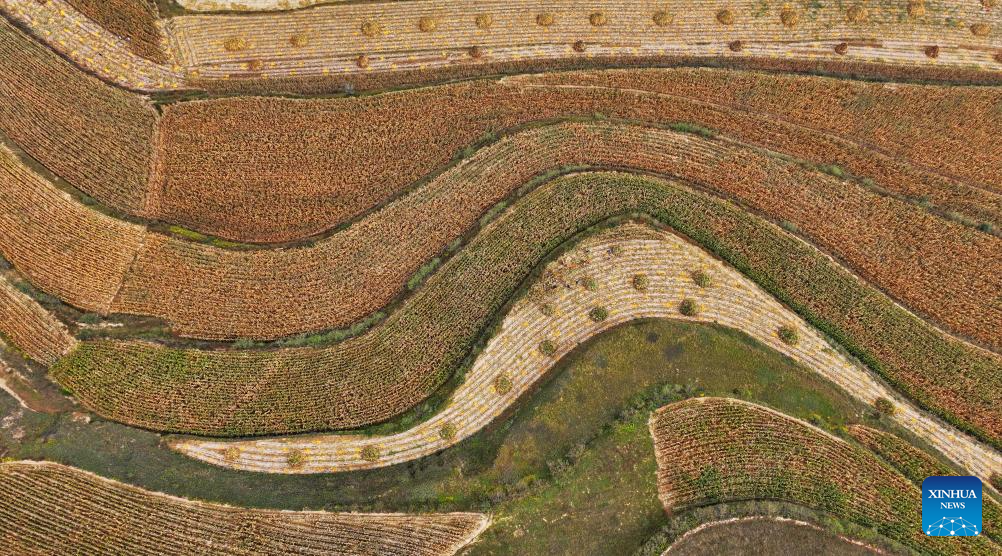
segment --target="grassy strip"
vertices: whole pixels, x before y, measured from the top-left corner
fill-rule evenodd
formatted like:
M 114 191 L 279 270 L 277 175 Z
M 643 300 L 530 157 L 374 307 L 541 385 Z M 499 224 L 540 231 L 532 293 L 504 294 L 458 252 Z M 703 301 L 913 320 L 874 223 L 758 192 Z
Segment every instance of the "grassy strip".
M 328 348 L 249 352 L 182 350 L 138 342 L 88 341 L 52 368 L 53 376 L 95 411 L 114 420 L 159 430 L 223 436 L 284 433 L 355 427 L 389 419 L 422 401 L 456 371 L 499 313 L 545 256 L 580 231 L 616 215 L 645 214 L 687 236 L 735 266 L 921 404 L 936 411 L 957 426 L 997 445 L 996 397 L 1001 390 L 998 359 L 946 337 L 867 286 L 812 247 L 730 203 L 661 180 L 616 173 L 594 173 L 557 178 L 518 201 L 446 263 L 400 309 L 365 334 Z
M 858 446 L 840 441 L 811 426 L 757 405 L 724 398 L 706 398 L 675 403 L 660 409 L 650 421 L 658 456 L 659 490 L 669 512 L 723 502 L 757 499 L 789 501 L 876 529 L 879 533 L 921 552 L 937 554 L 995 554 L 999 548 L 985 537 L 947 538 L 926 536 L 922 530 L 920 491 L 903 476 L 873 454 Z

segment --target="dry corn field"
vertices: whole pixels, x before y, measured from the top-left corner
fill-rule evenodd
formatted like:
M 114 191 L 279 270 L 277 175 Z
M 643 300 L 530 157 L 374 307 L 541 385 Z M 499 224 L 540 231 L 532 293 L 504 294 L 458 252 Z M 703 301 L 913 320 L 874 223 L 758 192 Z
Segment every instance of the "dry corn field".
M 798 523 L 797 548 L 819 553 L 850 543 L 863 553 L 996 554 L 1002 550 L 1002 9 L 997 0 L 637 2 L 382 0 L 0 0 L 0 555 L 129 554 L 559 555 L 666 554 L 716 524 L 732 524 L 728 547 L 747 544 L 748 523 Z M 927 536 L 921 520 L 923 480 L 930 475 L 973 475 L 982 481 L 984 525 L 976 539 Z
M 143 490 L 60 464 L 24 461 L 0 463 L 0 540 L 4 541 L 0 552 L 11 554 L 36 553 L 41 546 L 50 554 L 118 552 L 127 547 L 130 554 L 277 554 L 440 555 L 452 555 L 478 535 L 489 524 L 485 515 L 471 513 L 431 515 L 373 514 L 261 511 L 192 501 Z

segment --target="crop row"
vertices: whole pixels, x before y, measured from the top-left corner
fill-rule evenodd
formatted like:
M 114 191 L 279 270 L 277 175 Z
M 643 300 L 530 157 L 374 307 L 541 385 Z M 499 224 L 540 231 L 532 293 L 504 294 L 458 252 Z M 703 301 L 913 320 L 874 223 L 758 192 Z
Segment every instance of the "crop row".
M 959 475 L 956 471 L 895 435 L 861 425 L 853 425 L 848 428 L 849 434 L 860 443 L 889 463 L 918 487 L 926 478 L 932 476 L 948 476 Z M 985 533 L 997 542 L 1002 542 L 1002 505 L 989 495 L 982 497 L 982 509 L 985 526 Z M 983 492 L 987 494 L 990 487 L 986 483 L 983 487 Z
M 747 142 L 875 180 L 882 187 L 985 222 L 1002 222 L 1002 171 L 995 162 L 1002 153 L 990 134 L 1002 124 L 994 106 L 995 89 L 898 85 L 892 89 L 881 84 L 810 77 L 700 69 L 643 70 L 567 73 L 458 84 L 360 98 L 300 100 L 276 98 L 223 99 L 168 104 L 161 121 L 147 102 L 90 77 L 5 22 L 0 22 L 2 91 L 13 99 L 0 108 L 0 128 L 43 165 L 107 206 L 133 215 L 175 223 L 233 240 L 263 242 L 298 240 L 331 228 L 375 208 L 447 164 L 457 151 L 487 137 L 490 130 L 509 129 L 536 121 L 595 114 L 656 123 L 694 121 Z
M 1002 123 L 1002 116 L 992 110 L 998 89 L 896 86 L 831 79 L 703 69 L 676 69 L 571 73 L 456 84 L 359 98 L 303 100 L 272 98 L 233 98 L 166 105 L 159 132 L 163 145 L 163 193 L 154 212 L 164 219 L 235 240 L 261 242 L 294 240 L 321 232 L 375 208 L 450 162 L 456 153 L 479 141 L 495 138 L 490 132 L 558 118 L 595 115 L 656 123 L 695 122 L 743 141 L 872 179 L 895 194 L 906 195 L 988 222 L 1002 222 L 1002 169 L 994 162 L 1002 156 L 1002 148 L 991 136 Z
M 0 338 L 6 338 L 31 358 L 45 364 L 52 364 L 71 349 L 77 343 L 64 325 L 29 296 L 17 290 L 13 284 L 5 277 L 0 274 Z
M 143 214 L 148 180 L 154 157 L 152 140 L 157 122 L 156 110 L 140 97 L 110 86 L 83 72 L 42 45 L 32 40 L 4 19 L 0 18 L 0 122 L 0 130 L 47 168 L 79 189 L 111 207 L 135 214 Z
M 226 441 L 184 438 L 170 442 L 171 448 L 204 461 L 241 470 L 286 473 L 335 472 L 388 466 L 414 460 L 452 446 L 476 434 L 532 390 L 563 356 L 592 337 L 632 319 L 675 318 L 732 328 L 787 356 L 837 386 L 862 403 L 870 406 L 879 398 L 895 399 L 897 410 L 892 419 L 942 451 L 972 473 L 987 478 L 994 468 L 1002 467 L 1002 456 L 922 413 L 904 401 L 857 362 L 832 349 L 825 338 L 740 273 L 673 234 L 628 222 L 589 237 L 546 265 L 528 289 L 528 294 L 507 308 L 495 334 L 479 353 L 446 403 L 432 417 L 396 434 L 362 436 L 334 434 Z M 693 304 L 693 311 L 685 310 L 686 302 Z
M 0 551 L 6 554 L 36 554 L 42 546 L 48 554 L 123 554 L 150 555 L 173 554 L 207 554 L 244 555 L 255 554 L 436 555 L 452 555 L 479 535 L 488 523 L 485 515 L 469 513 L 426 515 L 337 513 L 257 510 L 192 501 L 143 490 L 60 464 L 27 461 L 0 463 Z
M 225 79 L 266 78 L 390 71 L 414 67 L 425 69 L 486 60 L 528 60 L 617 55 L 701 54 L 808 57 L 804 52 L 836 60 L 844 56 L 831 48 L 843 40 L 852 45 L 852 58 L 879 59 L 883 64 L 932 62 L 922 51 L 926 46 L 965 47 L 948 55 L 944 47 L 937 57 L 940 63 L 964 62 L 994 69 L 998 64 L 991 55 L 993 29 L 1000 17 L 975 3 L 923 4 L 924 16 L 910 18 L 906 4 L 882 9 L 856 4 L 764 7 L 754 0 L 736 0 L 728 3 L 671 1 L 607 2 L 587 8 L 572 0 L 509 2 L 494 0 L 478 2 L 475 8 L 443 0 L 409 2 L 354 3 L 272 14 L 194 15 L 173 18 L 165 25 L 173 50 L 181 64 L 202 78 Z M 736 41 L 744 48 L 728 49 L 727 45 Z M 965 21 L 960 26 L 947 17 Z
M 155 0 L 65 0 L 74 8 L 112 33 L 126 41 L 133 53 L 158 63 L 166 63 L 169 58 L 165 51 L 166 41 L 157 23 L 159 15 Z
M 994 554 L 997 547 L 985 537 L 959 539 L 925 536 L 921 529 L 920 491 L 913 484 L 864 449 L 847 443 L 803 422 L 754 404 L 722 398 L 695 398 L 663 407 L 652 416 L 650 424 L 658 462 L 658 489 L 667 511 L 677 512 L 694 507 L 738 500 L 767 499 L 795 502 L 873 528 L 885 536 L 925 553 L 942 554 Z
M 123 274 L 110 311 L 158 316 L 168 320 L 179 335 L 206 338 L 271 338 L 349 325 L 391 302 L 421 265 L 474 226 L 480 216 L 538 174 L 569 163 L 630 168 L 673 175 L 735 198 L 775 219 L 792 222 L 811 240 L 916 310 L 955 330 L 994 346 L 1001 345 L 1002 314 L 989 303 L 999 288 L 1002 261 L 993 256 L 1002 240 L 933 216 L 919 207 L 871 192 L 860 184 L 842 180 L 727 139 L 711 140 L 667 130 L 606 122 L 540 127 L 507 137 L 351 227 L 313 245 L 292 250 L 227 250 L 155 233 L 146 233 L 132 265 Z M 116 253 L 125 245 L 113 244 Z M 63 280 L 77 281 L 70 273 Z
M 0 15 L 46 44 L 56 53 L 103 80 L 131 90 L 149 91 L 185 89 L 183 69 L 171 60 L 164 59 L 170 56 L 160 30 L 161 22 L 149 16 L 147 0 L 72 0 L 92 13 L 102 12 L 98 20 L 92 19 L 72 6 L 67 0 L 0 0 Z
M 87 311 L 107 312 L 124 275 L 141 244 L 145 229 L 110 217 L 77 202 L 46 179 L 22 164 L 11 150 L 0 144 L 0 249 L 5 257 L 39 288 Z
M 388 419 L 419 403 L 456 370 L 496 314 L 545 255 L 579 231 L 617 215 L 644 212 L 718 254 L 861 357 L 899 389 L 963 427 L 997 443 L 1001 423 L 992 408 L 999 404 L 1001 358 L 948 338 L 863 283 L 814 248 L 728 202 L 663 181 L 620 174 L 593 173 L 553 180 L 522 198 L 470 241 L 388 318 L 365 334 L 328 347 L 273 350 L 185 351 L 133 341 L 86 341 L 51 369 L 55 378 L 98 414 L 147 428 L 214 436 L 270 434 L 355 427 Z
M 584 9 L 570 0 L 542 4 L 533 0 L 516 6 L 494 1 L 479 3 L 475 10 L 445 1 L 358 3 L 276 14 L 183 16 L 152 23 L 144 0 L 115 0 L 108 9 L 91 0 L 73 0 L 99 19 L 93 21 L 62 0 L 0 0 L 0 8 L 60 53 L 106 79 L 136 90 L 155 91 L 183 89 L 237 90 L 331 93 L 356 84 L 369 88 L 433 82 L 458 78 L 573 66 L 646 65 L 709 61 L 799 71 L 823 70 L 854 74 L 998 82 L 1002 59 L 996 50 L 999 16 L 972 3 L 931 4 L 918 0 L 905 6 L 825 5 L 766 7 L 749 0 L 729 4 L 670 2 L 611 3 Z M 141 56 L 161 59 L 156 35 L 163 32 L 169 42 L 168 63 L 158 64 Z M 123 31 L 122 20 L 135 20 L 141 32 Z

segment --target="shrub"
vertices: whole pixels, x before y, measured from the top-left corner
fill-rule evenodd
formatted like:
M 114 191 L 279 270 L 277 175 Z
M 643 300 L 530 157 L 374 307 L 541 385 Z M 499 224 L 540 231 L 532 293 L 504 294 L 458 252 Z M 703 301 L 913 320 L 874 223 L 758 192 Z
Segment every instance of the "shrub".
M 553 341 L 546 339 L 539 344 L 539 352 L 546 356 L 551 356 L 557 351 L 557 347 Z
M 588 291 L 593 292 L 598 289 L 597 282 L 593 278 L 589 277 L 585 277 L 582 282 L 583 287 Z
M 691 299 L 684 299 L 679 306 L 679 312 L 686 316 L 692 317 L 697 315 L 699 311 L 699 308 L 695 301 Z
M 796 345 L 799 341 L 799 334 L 797 329 L 790 325 L 784 325 L 779 328 L 777 333 L 780 339 L 785 343 L 789 345 Z
M 692 279 L 694 283 L 698 286 L 702 288 L 706 288 L 712 286 L 712 277 L 706 272 L 702 270 L 698 270 L 692 273 Z
M 605 320 L 608 316 L 608 310 L 603 307 L 593 307 L 589 312 L 589 317 L 595 322 L 601 322 Z
M 363 447 L 360 453 L 363 460 L 370 462 L 376 462 L 379 458 L 379 450 L 377 446 L 373 445 L 368 445 Z
M 100 323 L 101 319 L 100 315 L 93 313 L 86 313 L 79 318 L 79 322 L 85 324 L 95 324 Z
M 507 375 L 503 374 L 497 377 L 494 381 L 493 385 L 496 392 L 500 395 L 504 395 L 510 392 L 513 388 L 513 384 L 510 378 Z
M 897 408 L 892 401 L 883 397 L 879 397 L 875 400 L 874 405 L 877 411 L 882 414 L 889 416 L 893 416 L 897 412 Z
M 293 449 L 288 452 L 287 457 L 287 463 L 289 467 L 294 468 L 300 468 L 305 462 L 305 456 L 301 450 Z
M 633 276 L 631 281 L 634 288 L 639 291 L 646 291 L 649 286 L 649 279 L 647 275 L 643 274 L 638 274 Z
M 443 440 L 450 441 L 456 437 L 457 433 L 457 427 L 452 423 L 446 423 L 441 427 L 439 431 L 439 435 Z
M 998 491 L 1002 492 L 1002 474 L 996 472 L 991 474 L 989 478 L 989 483 Z

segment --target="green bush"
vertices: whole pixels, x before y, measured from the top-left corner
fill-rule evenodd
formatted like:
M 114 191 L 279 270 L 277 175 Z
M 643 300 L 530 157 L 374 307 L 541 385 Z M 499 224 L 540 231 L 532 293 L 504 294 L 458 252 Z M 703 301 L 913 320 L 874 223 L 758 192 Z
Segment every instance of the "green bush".
M 698 270 L 692 273 L 692 279 L 694 283 L 698 286 L 702 288 L 706 288 L 712 286 L 712 278 L 709 274 L 702 270 Z
M 495 379 L 493 385 L 496 392 L 500 395 L 504 395 L 510 392 L 513 388 L 513 384 L 510 378 L 506 375 L 502 374 Z
M 542 354 L 546 356 L 550 356 L 554 354 L 557 350 L 557 346 L 550 340 L 546 339 L 539 344 L 539 350 Z
M 373 445 L 369 445 L 362 448 L 360 454 L 363 460 L 371 462 L 377 461 L 379 458 L 379 449 Z
M 879 397 L 875 400 L 874 405 L 877 411 L 882 414 L 890 416 L 894 415 L 897 411 L 896 407 L 892 401 L 883 397 Z
M 305 462 L 305 456 L 301 450 L 293 449 L 288 452 L 287 457 L 287 463 L 289 467 L 296 468 L 302 467 Z
M 679 312 L 684 315 L 691 317 L 696 316 L 699 312 L 699 308 L 695 301 L 688 299 L 684 299 L 679 306 Z
M 631 281 L 634 288 L 638 291 L 646 291 L 649 286 L 649 278 L 644 274 L 638 274 L 634 275 Z
M 593 321 L 597 322 L 601 322 L 605 320 L 608 316 L 608 310 L 603 307 L 593 307 L 589 312 L 589 316 Z
M 785 343 L 789 345 L 796 345 L 799 341 L 799 334 L 797 329 L 790 325 L 784 325 L 779 328 L 777 333 L 780 339 Z
M 439 436 L 444 440 L 449 441 L 453 440 L 456 436 L 458 431 L 456 426 L 452 423 L 446 423 L 440 428 L 439 432 Z

